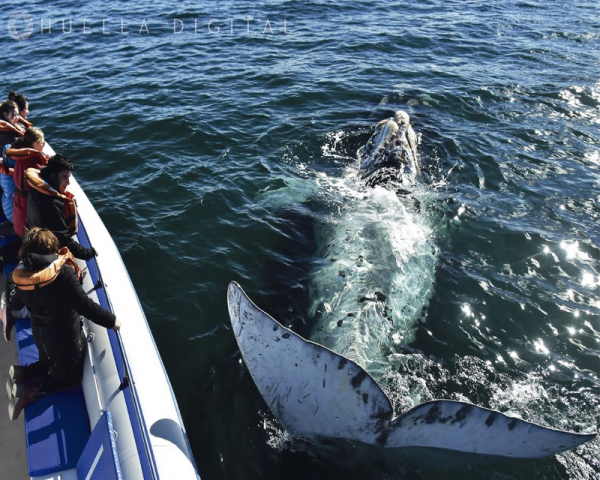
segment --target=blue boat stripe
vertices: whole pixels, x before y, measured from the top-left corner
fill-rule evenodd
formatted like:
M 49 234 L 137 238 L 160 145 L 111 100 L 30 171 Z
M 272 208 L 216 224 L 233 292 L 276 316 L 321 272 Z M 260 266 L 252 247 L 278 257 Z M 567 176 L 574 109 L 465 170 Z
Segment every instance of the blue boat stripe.
M 122 391 L 124 395 L 137 449 L 139 454 L 140 463 L 143 475 L 145 479 L 153 479 L 152 470 L 156 471 L 156 478 L 158 479 L 158 471 L 154 454 L 151 448 L 146 453 L 145 443 L 142 430 L 143 429 L 149 442 L 149 433 L 143 417 L 143 412 L 139 411 L 139 417 L 136 413 L 135 402 L 133 398 L 134 393 L 136 396 L 138 406 L 139 400 L 135 391 L 135 385 L 132 378 L 130 386 Z M 124 379 L 126 359 L 123 358 L 119 346 L 115 331 L 109 330 L 108 334 L 119 377 Z M 79 218 L 79 230 L 77 236 L 80 244 L 86 248 L 90 248 L 91 244 L 83 223 Z M 95 286 L 100 277 L 96 259 L 87 260 L 88 271 Z M 105 289 L 103 287 L 96 290 L 99 302 L 102 307 L 114 313 L 114 311 L 108 299 Z

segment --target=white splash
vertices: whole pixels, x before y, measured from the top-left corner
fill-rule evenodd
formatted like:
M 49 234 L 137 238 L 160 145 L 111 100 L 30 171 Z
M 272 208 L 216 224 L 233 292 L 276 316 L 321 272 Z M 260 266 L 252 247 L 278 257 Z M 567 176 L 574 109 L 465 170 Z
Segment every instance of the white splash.
M 402 197 L 383 187 L 367 188 L 358 180 L 356 168 L 350 167 L 343 178 L 333 178 L 323 174 L 319 178 L 319 197 L 328 207 L 329 213 L 324 216 L 316 234 L 321 247 L 318 253 L 319 263 L 313 270 L 310 290 L 311 306 L 309 313 L 316 321 L 311 336 L 312 340 L 354 360 L 376 377 L 380 377 L 387 364 L 382 347 L 408 344 L 414 340 L 414 332 L 432 295 L 437 252 L 432 240 L 433 232 L 426 215 L 415 210 L 415 201 L 421 201 L 421 211 L 424 204 L 432 201 L 432 194 L 419 185 L 409 197 Z

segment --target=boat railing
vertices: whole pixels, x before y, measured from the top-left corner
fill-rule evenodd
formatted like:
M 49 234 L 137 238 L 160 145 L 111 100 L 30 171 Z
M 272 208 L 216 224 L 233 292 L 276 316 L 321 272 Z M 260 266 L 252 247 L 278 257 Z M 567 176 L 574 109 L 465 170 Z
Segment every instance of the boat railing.
M 118 388 L 123 392 L 126 388 L 130 388 L 136 418 L 139 425 L 142 439 L 151 474 L 153 480 L 158 480 L 158 475 L 152 452 L 150 441 L 141 410 L 138 397 L 135 388 L 135 384 L 127 358 L 123 342 L 122 337 L 119 331 L 108 332 L 115 335 L 118 344 L 123 366 L 123 377 Z M 111 312 L 115 312 L 109 293 L 105 286 L 100 268 L 98 265 L 98 280 L 93 290 L 103 288 L 107 302 L 110 308 Z M 101 398 L 99 386 L 94 375 L 94 381 L 98 396 L 101 411 L 105 411 Z

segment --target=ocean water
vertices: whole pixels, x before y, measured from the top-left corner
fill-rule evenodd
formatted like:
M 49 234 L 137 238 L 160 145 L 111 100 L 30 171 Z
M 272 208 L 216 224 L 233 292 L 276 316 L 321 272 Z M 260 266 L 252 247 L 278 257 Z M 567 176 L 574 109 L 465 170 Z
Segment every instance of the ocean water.
M 600 380 L 600 130 L 600 8 L 596 2 L 523 0 L 390 2 L 355 1 L 171 2 L 58 2 L 3 2 L 0 8 L 1 79 L 6 92 L 10 87 L 29 95 L 32 121 L 44 130 L 48 142 L 76 162 L 75 174 L 119 246 L 173 384 L 201 476 L 206 479 L 354 478 L 391 479 L 442 478 L 591 479 L 600 477 L 600 440 L 548 459 L 522 462 L 427 454 L 386 455 L 355 445 L 350 455 L 290 438 L 272 417 L 242 361 L 228 320 L 225 291 L 230 280 L 237 280 L 260 307 L 304 336 L 318 335 L 319 325 L 335 330 L 326 314 L 353 302 L 331 303 L 336 291 L 383 293 L 386 300 L 367 303 L 392 312 L 393 328 L 344 331 L 343 345 L 364 342 L 377 354 L 375 372 L 398 412 L 434 397 L 464 400 L 555 428 L 584 432 L 598 431 Z M 357 179 L 358 149 L 368 140 L 377 122 L 404 108 L 422 137 L 420 155 L 423 169 L 418 188 L 409 197 L 362 189 Z M 357 261 L 361 254 L 371 269 L 365 275 Z

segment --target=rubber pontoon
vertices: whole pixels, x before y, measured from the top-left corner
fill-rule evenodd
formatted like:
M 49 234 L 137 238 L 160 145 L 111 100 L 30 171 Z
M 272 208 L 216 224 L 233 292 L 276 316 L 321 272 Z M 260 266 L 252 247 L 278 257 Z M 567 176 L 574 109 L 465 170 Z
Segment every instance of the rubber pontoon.
M 24 412 L 29 476 L 36 479 L 123 479 L 127 480 L 150 479 L 199 479 L 197 470 L 174 394 L 134 288 L 115 243 L 89 200 L 73 177 L 69 189 L 75 196 L 78 205 L 79 223 L 78 241 L 85 246 L 94 246 L 100 255 L 87 262 L 77 260 L 82 268 L 87 268 L 83 287 L 93 300 L 114 313 L 122 324 L 120 332 L 109 331 L 84 319 L 84 329 L 88 342 L 82 385 L 79 389 L 58 392 L 27 406 Z M 37 358 L 37 350 L 32 338 L 28 319 L 21 319 L 15 327 L 21 364 L 34 362 Z M 52 149 L 47 145 L 45 152 L 53 155 Z

